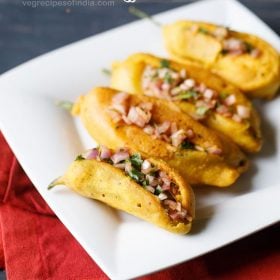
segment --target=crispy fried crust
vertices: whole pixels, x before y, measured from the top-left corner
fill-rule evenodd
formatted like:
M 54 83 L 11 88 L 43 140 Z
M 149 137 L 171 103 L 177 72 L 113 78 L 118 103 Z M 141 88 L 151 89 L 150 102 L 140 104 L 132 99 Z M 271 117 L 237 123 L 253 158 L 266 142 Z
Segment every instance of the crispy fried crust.
M 207 70 L 200 67 L 189 64 L 184 65 L 170 60 L 170 67 L 175 70 L 178 71 L 185 69 L 190 77 L 201 83 L 203 83 L 208 87 L 220 92 L 224 92 L 235 95 L 238 104 L 248 107 L 252 113 L 250 118 L 247 122 L 238 123 L 232 120 L 214 112 L 207 115 L 203 123 L 207 126 L 223 133 L 229 137 L 245 151 L 248 152 L 257 152 L 261 149 L 262 142 L 260 126 L 260 119 L 252 104 L 238 89 Z M 144 94 L 141 82 L 141 78 L 146 65 L 150 65 L 154 67 L 159 67 L 162 60 L 162 58 L 147 54 L 142 53 L 138 53 L 132 55 L 122 62 L 114 62 L 112 69 L 111 87 L 136 94 Z M 195 106 L 189 102 L 185 101 L 174 102 L 182 111 L 192 116 L 194 115 L 195 110 Z
M 248 54 L 244 54 L 239 56 L 221 55 L 222 46 L 221 42 L 214 37 L 198 32 L 193 32 L 189 29 L 195 24 L 200 28 L 208 30 L 212 32 L 218 27 L 210 23 L 181 20 L 163 27 L 163 34 L 166 47 L 171 57 L 176 60 L 182 63 L 193 63 L 211 70 L 236 86 L 246 93 L 249 97 L 263 98 L 270 99 L 274 97 L 278 90 L 280 85 L 280 61 L 279 54 L 270 44 L 258 37 L 251 34 L 230 31 L 230 35 L 242 40 L 258 48 L 261 52 L 260 57 L 254 58 Z
M 132 151 L 139 151 L 147 157 L 151 157 L 164 159 L 172 167 L 178 168 L 182 176 L 191 184 L 201 184 L 214 185 L 224 187 L 231 185 L 248 167 L 248 162 L 246 157 L 234 143 L 227 138 L 218 135 L 194 120 L 187 115 L 181 113 L 177 106 L 164 100 L 152 98 L 141 95 L 130 95 L 129 100 L 130 104 L 138 104 L 141 102 L 151 102 L 154 104 L 153 111 L 153 119 L 160 123 L 167 120 L 178 123 L 179 127 L 186 130 L 191 128 L 196 135 L 194 140 L 195 144 L 205 147 L 213 145 L 223 150 L 223 154 L 218 156 L 213 154 L 192 150 L 185 150 L 177 149 L 173 146 L 161 140 L 154 139 L 140 128 L 132 125 L 121 125 L 113 123 L 108 112 L 108 108 L 111 104 L 112 98 L 118 91 L 107 88 L 95 88 L 88 94 L 79 98 L 73 109 L 73 115 L 79 115 L 83 123 L 90 134 L 96 141 L 111 148 L 116 148 L 125 146 L 129 147 Z
M 191 228 L 191 222 L 182 222 L 176 223 L 171 220 L 161 204 L 159 199 L 148 191 L 139 185 L 129 177 L 125 175 L 123 171 L 107 163 L 94 160 L 79 160 L 72 163 L 65 174 L 56 181 L 53 185 L 64 184 L 81 195 L 87 197 L 101 201 L 117 209 L 122 210 L 149 222 L 174 233 L 185 234 L 189 232 Z M 195 205 L 194 196 L 192 189 L 183 179 L 180 175 L 162 161 L 154 159 L 147 159 L 169 175 L 173 182 L 177 184 L 181 193 L 180 200 L 178 200 L 187 211 L 190 216 L 194 219 L 194 209 Z

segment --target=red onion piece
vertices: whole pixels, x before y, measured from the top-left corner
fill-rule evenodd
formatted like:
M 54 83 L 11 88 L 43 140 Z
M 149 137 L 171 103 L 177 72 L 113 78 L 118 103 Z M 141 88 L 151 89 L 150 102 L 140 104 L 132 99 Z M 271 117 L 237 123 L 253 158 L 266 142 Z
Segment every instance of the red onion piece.
M 129 96 L 129 94 L 122 92 L 121 92 L 117 94 L 112 98 L 112 103 L 115 104 L 123 104 L 128 100 Z
M 186 134 L 184 130 L 182 129 L 180 130 L 179 130 L 171 135 L 171 139 L 172 143 L 173 146 L 178 147 L 186 138 Z
M 86 159 L 90 160 L 91 159 L 97 159 L 98 157 L 99 152 L 97 148 L 93 148 L 89 153 L 86 158 Z
M 171 125 L 172 124 L 168 121 L 164 121 L 164 122 L 157 126 L 157 130 L 159 134 L 166 133 L 169 129 Z
M 164 205 L 168 206 L 171 210 L 176 210 L 177 206 L 177 202 L 173 201 L 169 199 L 167 199 L 163 201 Z
M 111 158 L 111 160 L 112 160 L 114 164 L 119 163 L 119 162 L 127 159 L 128 157 L 129 159 L 129 153 L 127 152 L 117 152 L 119 153 L 115 153 Z
M 100 152 L 100 158 L 101 160 L 110 158 L 112 155 L 112 154 L 111 150 L 104 146 L 101 146 L 99 150 Z

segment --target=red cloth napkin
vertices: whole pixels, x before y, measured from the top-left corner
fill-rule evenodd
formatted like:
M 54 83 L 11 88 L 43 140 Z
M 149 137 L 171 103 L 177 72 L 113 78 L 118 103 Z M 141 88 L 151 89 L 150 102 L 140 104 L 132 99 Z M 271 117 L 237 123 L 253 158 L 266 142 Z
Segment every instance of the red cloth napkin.
M 83 249 L 54 214 L 38 193 L 23 171 L 1 134 L 0 135 L 0 149 L 1 153 L 0 170 L 0 197 L 1 201 L 0 212 L 0 267 L 5 269 L 8 279 L 12 280 L 33 279 L 84 279 L 109 279 Z M 138 279 L 145 280 L 216 279 L 225 279 L 229 280 L 244 279 L 264 280 L 262 279 L 280 280 L 280 227 L 276 225 L 254 235 L 216 251 L 182 264 Z

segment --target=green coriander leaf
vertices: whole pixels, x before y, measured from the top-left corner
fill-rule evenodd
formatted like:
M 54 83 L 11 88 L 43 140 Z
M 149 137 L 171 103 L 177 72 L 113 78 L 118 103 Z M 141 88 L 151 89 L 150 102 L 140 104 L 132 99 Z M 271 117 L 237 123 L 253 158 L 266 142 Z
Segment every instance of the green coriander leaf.
M 181 144 L 181 148 L 184 149 L 194 149 L 194 147 L 195 145 L 191 142 L 187 140 L 186 140 Z
M 78 161 L 85 160 L 85 159 L 82 155 L 78 155 L 75 160 L 76 161 Z
M 68 111 L 71 111 L 73 106 L 73 103 L 69 101 L 59 101 L 58 103 L 57 101 L 57 106 L 58 106 Z
M 164 59 L 160 61 L 160 67 L 163 68 L 169 68 L 170 66 L 170 62 L 167 60 Z
M 142 158 L 141 160 L 141 155 L 137 153 L 130 156 L 130 161 L 133 167 L 138 168 L 136 169 L 140 169 L 143 162 Z
M 230 94 L 225 92 L 221 92 L 219 96 L 221 99 L 226 99 Z
M 154 80 L 154 79 L 158 78 L 158 72 L 156 70 L 155 72 L 152 76 L 151 78 Z
M 167 72 L 164 77 L 164 82 L 170 84 L 171 84 L 173 80 L 170 74 L 170 73 Z
M 154 18 L 150 16 L 150 15 L 143 11 L 133 6 L 130 6 L 129 9 L 129 13 L 130 13 L 135 16 L 142 19 L 147 19 L 151 21 L 151 22 L 157 26 L 161 26 L 162 24 L 153 19 Z
M 144 187 L 149 185 L 149 184 L 148 180 L 144 180 L 142 183 L 142 187 L 143 185 Z
M 207 112 L 209 109 L 207 107 L 201 106 L 199 107 L 197 107 L 196 112 L 196 114 L 200 116 L 204 116 Z
M 157 176 L 158 174 L 158 169 L 157 168 L 153 168 L 149 173 L 149 175 L 153 176 Z
M 112 74 L 111 70 L 104 68 L 102 69 L 102 73 L 108 76 L 111 76 Z
M 132 169 L 132 170 L 128 172 L 128 175 L 134 180 L 138 183 L 141 183 L 142 182 L 144 178 L 144 174 L 139 171 L 135 169 Z
M 220 103 L 219 101 L 219 100 L 216 102 L 215 109 L 222 105 L 221 101 Z M 211 117 L 214 117 L 215 119 L 215 114 Z
M 158 195 L 163 192 L 160 186 L 157 186 L 154 193 L 156 195 Z
M 253 45 L 247 42 L 244 42 L 244 45 L 247 53 L 249 53 L 254 49 Z
M 178 99 L 188 99 L 197 97 L 197 93 L 194 91 L 190 90 L 188 91 L 184 91 L 180 93 L 180 94 L 175 97 Z
M 106 158 L 101 161 L 103 161 L 110 164 L 113 164 L 113 162 L 110 158 Z M 120 163 L 122 163 L 121 161 Z
M 198 32 L 201 33 L 206 34 L 204 35 L 209 35 L 210 33 L 208 30 L 202 27 L 199 27 Z

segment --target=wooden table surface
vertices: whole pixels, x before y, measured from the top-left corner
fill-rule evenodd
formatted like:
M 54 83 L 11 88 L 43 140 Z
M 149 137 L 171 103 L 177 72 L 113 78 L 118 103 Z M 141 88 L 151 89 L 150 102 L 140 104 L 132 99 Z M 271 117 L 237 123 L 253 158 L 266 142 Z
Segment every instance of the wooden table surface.
M 27 6 L 28 1 L 16 0 L 0 0 L 0 74 L 26 61 L 39 55 L 78 40 L 101 32 L 114 27 L 136 20 L 136 18 L 128 13 L 128 5 L 121 0 L 105 0 L 108 1 L 113 1 L 115 5 L 94 7 L 87 6 L 73 7 L 33 7 Z M 280 0 L 242 0 L 241 2 L 253 11 L 280 35 Z M 151 15 L 195 1 L 183 0 L 163 0 L 159 1 L 137 0 L 134 5 L 147 12 Z M 5 279 L 5 273 L 0 271 L 0 279 Z

